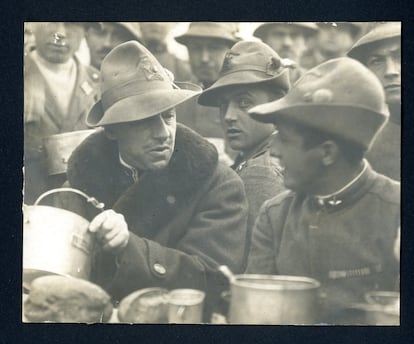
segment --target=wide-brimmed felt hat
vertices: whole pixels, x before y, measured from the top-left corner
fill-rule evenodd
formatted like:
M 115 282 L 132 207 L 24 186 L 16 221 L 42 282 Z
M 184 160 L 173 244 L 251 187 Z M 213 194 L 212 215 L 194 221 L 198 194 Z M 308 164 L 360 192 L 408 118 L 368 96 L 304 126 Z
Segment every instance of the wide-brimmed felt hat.
M 200 95 L 198 99 L 199 104 L 209 106 L 219 106 L 219 98 L 226 90 L 235 86 L 248 85 L 254 85 L 266 83 L 271 87 L 286 92 L 290 89 L 289 72 L 288 68 L 289 62 L 293 65 L 293 61 L 283 59 L 271 48 L 266 43 L 251 41 L 242 41 L 235 44 L 226 55 L 217 81 Z
M 299 28 L 303 33 L 304 36 L 307 37 L 311 36 L 317 33 L 318 29 L 317 25 L 313 23 L 309 22 L 265 22 L 257 27 L 252 35 L 261 39 L 261 40 L 265 39 L 266 36 L 269 29 L 274 26 L 285 26 L 287 25 Z
M 236 23 L 224 22 L 191 22 L 188 29 L 183 35 L 175 37 L 176 42 L 187 46 L 189 39 L 194 38 L 213 38 L 222 40 L 226 41 L 231 45 L 241 40 L 238 34 L 238 26 Z
M 127 30 L 136 39 L 140 42 L 142 41 L 142 37 L 139 24 L 138 22 L 108 22 L 108 23 L 120 26 Z M 102 28 L 102 24 L 106 23 L 104 22 L 86 22 L 85 25 L 86 29 L 93 27 L 97 29 L 97 30 L 101 30 Z
M 267 123 L 276 123 L 281 120 L 292 121 L 314 129 L 335 135 L 364 148 L 369 149 L 375 137 L 385 124 L 389 116 L 383 88 L 380 82 L 374 74 L 359 62 L 351 58 L 344 57 L 330 60 L 321 64 L 305 73 L 295 84 L 286 96 L 276 101 L 256 106 L 249 111 L 250 115 L 256 120 Z
M 182 83 L 182 89 L 174 84 L 172 74 L 162 67 L 153 55 L 141 44 L 136 41 L 129 41 L 114 48 L 104 59 L 101 66 L 100 81 L 101 98 L 90 110 L 86 120 L 87 124 L 93 127 L 140 120 L 156 115 L 174 107 L 195 96 L 201 92 L 201 87 L 187 83 Z
M 353 46 L 348 53 L 348 56 L 356 59 L 364 63 L 365 56 L 373 49 L 380 44 L 390 40 L 401 40 L 401 22 L 389 22 L 379 24 L 374 28 L 366 34 L 359 39 Z
M 362 25 L 361 23 L 353 22 L 317 22 L 316 24 L 319 28 L 334 27 L 339 28 L 337 29 L 345 28 L 349 29 L 351 34 L 353 38 L 355 38 L 361 33 L 362 29 Z

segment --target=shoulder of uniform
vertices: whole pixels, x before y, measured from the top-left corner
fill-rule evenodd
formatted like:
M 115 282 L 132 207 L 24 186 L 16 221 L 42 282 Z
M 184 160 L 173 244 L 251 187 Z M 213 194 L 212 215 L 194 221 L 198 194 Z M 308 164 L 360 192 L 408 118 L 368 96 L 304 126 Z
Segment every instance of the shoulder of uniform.
M 400 190 L 401 192 L 400 182 L 394 180 L 388 177 L 381 174 L 377 173 L 375 181 L 373 186 L 370 191 L 370 193 L 375 195 L 380 198 L 384 201 L 392 204 L 399 205 L 400 203 Z
M 276 196 L 264 202 L 263 207 L 264 208 L 268 210 L 275 207 L 279 207 L 287 202 L 291 201 L 295 195 L 295 193 L 290 190 L 287 190 L 282 192 Z

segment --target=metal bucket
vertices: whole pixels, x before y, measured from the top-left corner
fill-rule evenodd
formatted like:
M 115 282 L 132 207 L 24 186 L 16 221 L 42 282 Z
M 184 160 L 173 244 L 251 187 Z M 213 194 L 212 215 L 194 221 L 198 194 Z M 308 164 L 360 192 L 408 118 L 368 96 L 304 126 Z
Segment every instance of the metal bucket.
M 311 278 L 292 276 L 270 275 L 251 275 L 245 274 L 241 275 L 235 275 L 231 283 L 231 298 L 228 319 L 231 324 L 278 324 L 282 325 L 295 324 L 314 324 L 318 322 L 318 290 L 320 286 L 319 282 Z
M 67 164 L 70 157 L 75 148 L 85 139 L 97 130 L 91 130 L 82 130 L 76 131 L 53 135 L 44 138 L 43 142 L 47 157 L 48 174 L 53 175 L 65 173 L 67 169 Z
M 23 226 L 23 287 L 29 289 L 32 281 L 36 278 L 41 276 L 54 274 L 59 275 L 67 275 L 88 280 L 90 276 L 91 264 L 91 255 L 94 248 L 94 239 L 92 234 L 88 230 L 89 222 L 78 214 L 62 209 L 49 206 L 42 206 L 38 205 L 41 199 L 52 193 L 64 191 L 71 191 L 82 195 L 99 208 L 103 208 L 103 204 L 99 204 L 94 198 L 90 198 L 82 192 L 78 190 L 67 188 L 58 189 L 52 190 L 40 196 L 33 206 L 28 206 L 24 205 L 23 212 L 24 221 Z

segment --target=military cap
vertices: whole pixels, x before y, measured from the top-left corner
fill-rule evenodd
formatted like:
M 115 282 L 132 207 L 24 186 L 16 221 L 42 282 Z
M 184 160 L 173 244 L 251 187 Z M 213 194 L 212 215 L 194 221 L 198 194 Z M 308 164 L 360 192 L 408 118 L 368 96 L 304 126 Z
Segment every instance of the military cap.
M 267 22 L 262 24 L 256 28 L 253 34 L 253 36 L 260 38 L 261 40 L 265 39 L 267 33 L 269 29 L 273 26 L 283 26 L 288 25 L 299 28 L 303 32 L 304 36 L 308 37 L 313 35 L 317 33 L 318 29 L 317 25 L 313 23 L 309 22 Z
M 265 43 L 250 41 L 242 41 L 235 44 L 226 55 L 223 64 L 218 80 L 201 94 L 198 99 L 199 104 L 209 106 L 219 106 L 219 95 L 226 91 L 227 89 L 237 85 L 254 85 L 266 83 L 271 87 L 287 92 L 290 88 L 289 75 L 289 70 L 286 68 L 290 60 L 281 59 L 279 55 Z
M 356 59 L 364 63 L 365 57 L 367 54 L 379 44 L 392 40 L 401 40 L 401 22 L 390 22 L 379 24 L 374 28 L 366 34 L 359 39 L 353 46 L 348 53 L 348 56 Z
M 295 84 L 286 96 L 276 101 L 256 106 L 249 111 L 250 115 L 256 120 L 267 123 L 276 123 L 280 120 L 292 121 L 317 130 L 329 133 L 367 149 L 370 147 L 375 137 L 385 124 L 389 116 L 382 85 L 374 74 L 359 62 L 350 58 L 342 57 L 325 62 L 306 72 Z
M 139 25 L 139 23 L 135 22 L 108 22 L 122 27 L 128 31 L 131 35 L 140 42 L 142 41 L 141 33 Z M 86 29 L 93 27 L 97 29 L 98 30 L 102 30 L 103 26 L 103 22 L 86 22 L 85 25 Z
M 102 61 L 100 85 L 101 93 L 101 99 L 95 103 L 89 112 L 86 121 L 88 125 L 94 127 L 119 123 L 130 122 L 145 119 L 163 112 L 174 107 L 195 96 L 201 92 L 201 88 L 195 85 L 187 83 L 182 83 L 183 88 L 179 88 L 173 81 L 172 73 L 163 68 L 153 55 L 141 44 L 136 41 L 130 41 L 121 44 L 114 48 Z
M 238 33 L 238 26 L 236 23 L 222 22 L 191 22 L 187 31 L 187 32 L 180 36 L 175 37 L 175 39 L 179 44 L 187 45 L 190 38 L 214 38 L 223 40 L 229 42 L 231 45 L 235 43 L 240 40 Z
M 318 22 L 317 25 L 320 28 L 327 27 L 348 28 L 350 31 L 353 38 L 357 37 L 361 32 L 362 28 L 361 24 L 354 22 Z

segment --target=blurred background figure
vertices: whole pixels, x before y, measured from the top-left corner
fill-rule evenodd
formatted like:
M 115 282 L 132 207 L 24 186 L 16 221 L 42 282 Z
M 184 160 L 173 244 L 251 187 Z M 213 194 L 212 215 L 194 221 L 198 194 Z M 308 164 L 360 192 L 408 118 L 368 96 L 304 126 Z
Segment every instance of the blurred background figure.
M 390 111 L 390 118 L 384 129 L 380 133 L 372 148 L 368 154 L 367 158 L 373 166 L 375 170 L 383 174 L 396 180 L 400 180 L 401 150 L 401 22 L 389 22 L 387 23 L 379 23 L 369 32 L 359 39 L 348 53 L 349 56 L 358 60 L 367 66 L 378 78 L 381 82 L 384 88 L 387 104 Z
M 307 48 L 307 41 L 316 34 L 318 30 L 316 24 L 308 22 L 271 22 L 262 24 L 252 33 L 255 37 L 260 38 L 263 42 L 267 44 L 283 58 L 289 58 L 297 63 L 296 68 L 291 69 L 290 74 L 290 78 L 292 83 L 296 81 L 303 73 L 304 69 L 299 65 L 301 57 Z
M 33 32 L 33 23 L 27 22 L 26 22 L 24 24 L 24 53 L 25 55 L 31 51 L 35 48 L 35 42 Z
M 171 30 L 175 27 L 176 23 L 162 22 L 141 22 L 140 26 L 142 38 L 142 42 L 151 52 L 161 64 L 164 67 L 173 73 L 176 81 L 187 81 L 191 79 L 191 71 L 188 63 L 180 59 L 168 50 L 167 42 L 167 38 Z
M 86 24 L 86 31 L 85 36 L 87 44 L 89 48 L 90 58 L 90 64 L 97 69 L 100 70 L 101 64 L 105 56 L 115 47 L 120 44 L 130 40 L 134 40 L 141 41 L 140 29 L 138 23 L 126 22 L 91 22 Z
M 191 22 L 186 33 L 174 38 L 177 42 L 187 47 L 192 75 L 191 81 L 199 85 L 204 88 L 211 86 L 218 78 L 225 56 L 228 51 L 236 42 L 240 40 L 238 34 L 238 25 L 235 23 L 219 22 Z M 194 130 L 214 144 L 219 152 L 220 159 L 228 164 L 232 164 L 232 158 L 236 153 L 225 147 L 224 134 L 221 124 L 219 109 L 214 107 L 208 107 L 197 104 L 197 98 L 177 107 L 177 121 L 184 124 Z
M 362 27 L 359 23 L 349 22 L 319 22 L 317 24 L 319 28 L 318 33 L 315 37 L 311 48 L 303 54 L 300 64 L 305 68 L 308 69 L 312 68 L 321 63 L 331 59 L 345 56 L 361 32 Z
M 86 113 L 98 97 L 97 84 L 99 77 L 97 71 L 92 67 L 82 65 L 74 55 L 84 35 L 84 28 L 82 23 L 68 22 L 43 22 L 41 23 L 31 23 L 35 46 L 32 50 L 27 53 L 24 60 L 24 129 L 25 189 L 24 200 L 26 204 L 31 204 L 42 193 L 48 189 L 51 181 L 48 177 L 46 158 L 43 141 L 47 136 L 87 128 L 85 121 Z

